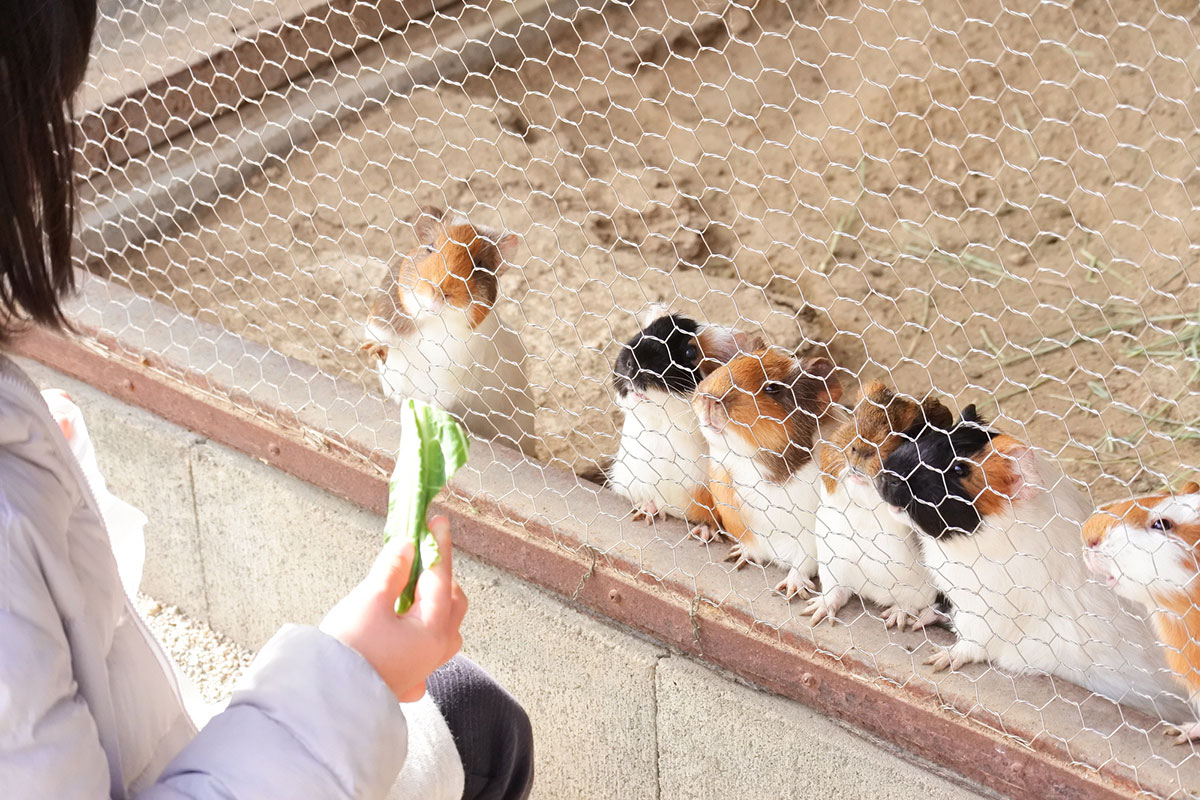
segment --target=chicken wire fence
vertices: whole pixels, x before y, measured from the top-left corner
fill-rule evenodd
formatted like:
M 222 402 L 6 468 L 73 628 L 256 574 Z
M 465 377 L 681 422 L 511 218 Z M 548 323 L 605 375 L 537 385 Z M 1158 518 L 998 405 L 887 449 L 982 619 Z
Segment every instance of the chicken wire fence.
M 657 542 L 705 556 L 642 566 L 654 575 L 683 573 L 711 603 L 743 602 L 775 626 L 832 614 L 848 625 L 812 629 L 817 644 L 840 658 L 853 651 L 891 681 L 938 680 L 923 663 L 937 645 L 960 641 L 942 657 L 978 693 L 987 659 L 1000 685 L 1049 685 L 1011 674 L 1026 665 L 1084 686 L 1020 700 L 1036 716 L 1053 699 L 1087 710 L 1087 690 L 1108 694 L 1151 714 L 1120 729 L 1146 731 L 1159 719 L 1188 726 L 1189 617 L 1155 627 L 1145 613 L 1169 595 L 1178 620 L 1197 518 L 1195 497 L 1154 496 L 1142 518 L 1119 506 L 1125 525 L 1081 524 L 1098 505 L 1181 488 L 1200 454 L 1200 274 L 1192 264 L 1200 237 L 1199 19 L 1189 3 L 1099 2 L 679 2 L 407 4 L 403 21 L 389 21 L 388 2 L 319 5 L 330 36 L 312 36 L 315 1 L 193 0 L 183 3 L 105 1 L 83 111 L 103 115 L 147 85 L 168 113 L 148 121 L 142 149 L 83 124 L 83 162 L 94 196 L 81 211 L 118 207 L 95 227 L 140 221 L 116 201 L 160 183 L 167 164 L 220 173 L 193 154 L 218 151 L 235 178 L 189 194 L 169 224 L 141 225 L 143 236 L 84 248 L 88 271 L 335 377 L 361 433 L 379 429 L 378 397 L 428 396 L 464 416 L 475 432 L 520 446 L 534 465 L 608 478 L 649 533 L 613 545 L 617 517 L 590 520 L 595 550 Z M 703 578 L 728 550 L 765 564 L 711 597 Z M 235 49 L 277 22 L 308 37 L 290 50 Z M 327 99 L 374 80 L 393 88 L 353 109 Z M 179 112 L 179 84 L 154 82 L 172 72 L 190 79 L 186 93 L 210 101 L 205 114 Z M 222 48 L 239 56 L 228 81 L 194 65 Z M 1003 722 L 1013 711 L 978 694 L 974 703 Z M 1084 714 L 1079 734 L 1115 735 Z M 1162 755 L 1122 760 L 1134 773 Z M 442 80 L 420 80 L 420 64 L 433 65 Z M 493 58 L 461 58 L 468 45 Z

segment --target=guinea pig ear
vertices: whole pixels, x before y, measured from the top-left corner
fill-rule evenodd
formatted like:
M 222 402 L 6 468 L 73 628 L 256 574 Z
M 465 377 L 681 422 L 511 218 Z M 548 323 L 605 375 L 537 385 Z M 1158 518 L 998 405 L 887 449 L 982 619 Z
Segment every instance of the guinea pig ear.
M 414 223 L 414 233 L 419 243 L 425 245 L 430 245 L 435 242 L 440 231 L 447 212 L 440 208 L 432 206 L 423 206 Z
M 886 384 L 881 381 L 873 380 L 861 385 L 859 393 L 860 399 L 875 398 L 882 398 L 879 403 L 886 406 L 891 401 L 893 393 L 888 388 Z
M 487 270 L 498 278 L 507 272 L 511 265 L 510 258 L 516 248 L 519 241 L 515 234 L 507 233 L 494 237 L 496 251 L 485 248 L 482 255 L 476 261 L 476 266 Z
M 733 333 L 738 352 L 749 354 L 768 348 L 768 342 L 763 335 L 756 333 L 750 334 L 740 331 L 734 330 Z
M 990 486 L 1016 502 L 1027 500 L 1046 490 L 1037 463 L 1036 453 L 1032 447 L 1006 435 L 997 435 L 991 442 L 992 448 L 1004 461 L 1007 474 L 1007 481 L 994 480 L 986 468 Z
M 514 233 L 504 233 L 497 242 L 496 245 L 505 264 L 514 254 L 519 243 L 519 237 Z M 502 265 L 500 269 L 503 270 L 508 267 Z
M 707 364 L 702 365 L 709 369 L 714 369 L 740 355 L 750 354 L 765 347 L 765 341 L 760 335 L 747 333 L 723 326 L 703 325 L 698 336 L 700 348 Z
M 1200 484 L 1193 480 L 1186 483 L 1180 491 L 1179 494 L 1189 495 L 1190 494 L 1200 494 Z
M 837 368 L 831 359 L 824 357 L 813 357 L 802 360 L 799 364 L 799 375 L 817 379 L 825 385 L 818 395 L 818 408 L 812 411 L 819 416 L 840 400 L 843 392 L 842 384 L 835 373 Z
M 925 423 L 940 430 L 948 430 L 954 426 L 953 413 L 935 397 L 926 397 L 922 404 L 921 408 Z
M 961 422 L 973 424 L 980 427 L 987 426 L 987 420 L 979 414 L 976 404 L 970 404 L 962 411 Z
M 652 302 L 647 305 L 637 316 L 638 323 L 640 328 L 644 329 L 657 320 L 667 316 L 673 313 L 670 305 L 660 302 Z

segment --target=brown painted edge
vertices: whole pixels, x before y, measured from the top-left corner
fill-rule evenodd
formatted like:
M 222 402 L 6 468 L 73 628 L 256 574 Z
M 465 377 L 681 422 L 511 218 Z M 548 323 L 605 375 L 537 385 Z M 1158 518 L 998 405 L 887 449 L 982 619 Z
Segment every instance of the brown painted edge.
M 803 703 L 1010 797 L 1116 800 L 1141 792 L 1129 777 L 1104 775 L 1064 762 L 1060 751 L 1040 741 L 1031 750 L 938 708 L 934 698 L 909 689 L 872 682 L 815 651 L 811 644 L 757 628 L 737 616 L 704 604 L 626 564 L 595 554 L 593 562 L 559 544 L 551 526 L 532 521 L 516 524 L 500 505 L 470 505 L 453 498 L 438 505 L 453 520 L 458 544 L 467 553 L 615 621 L 652 636 L 685 653 L 695 655 L 765 689 Z M 319 449 L 306 440 L 222 403 L 151 369 L 89 348 L 77 341 L 33 328 L 15 339 L 11 352 L 32 359 L 196 433 L 244 453 L 377 514 L 386 513 L 387 480 L 360 460 L 331 448 Z
M 84 175 L 98 175 L 188 131 L 219 113 L 260 98 L 284 84 L 401 30 L 408 22 L 428 17 L 459 0 L 384 0 L 378 3 L 363 3 L 358 0 L 331 0 L 325 3 L 245 34 L 232 47 L 220 47 L 159 80 L 82 114 L 79 121 L 82 133 L 79 163 Z

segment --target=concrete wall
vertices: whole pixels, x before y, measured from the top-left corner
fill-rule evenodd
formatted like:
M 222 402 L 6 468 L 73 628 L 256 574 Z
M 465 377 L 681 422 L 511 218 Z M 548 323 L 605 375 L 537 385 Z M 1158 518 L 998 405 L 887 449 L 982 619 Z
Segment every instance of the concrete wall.
M 530 712 L 537 741 L 538 798 L 695 798 L 959 798 L 984 796 L 978 788 L 959 785 L 796 703 L 740 684 L 728 676 L 630 631 L 584 613 L 533 586 L 465 555 L 456 557 L 456 572 L 472 603 L 464 628 L 465 651 L 505 684 Z M 66 389 L 83 409 L 111 490 L 144 510 L 150 518 L 143 592 L 173 604 L 251 648 L 259 647 L 284 621 L 313 622 L 363 574 L 379 546 L 382 520 L 278 471 L 33 363 L 21 363 L 40 385 Z

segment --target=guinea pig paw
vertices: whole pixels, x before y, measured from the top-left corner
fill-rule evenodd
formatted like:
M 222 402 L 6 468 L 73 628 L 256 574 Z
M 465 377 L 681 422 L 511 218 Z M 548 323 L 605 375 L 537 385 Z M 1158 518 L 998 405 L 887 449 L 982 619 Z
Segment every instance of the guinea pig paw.
M 837 622 L 836 615 L 853 594 L 842 587 L 835 587 L 813 598 L 804 608 L 803 613 L 811 617 L 810 624 L 815 626 L 828 617 L 831 624 Z
M 710 543 L 718 539 L 720 533 L 707 523 L 702 523 L 692 526 L 689 530 L 689 535 L 704 543 Z
M 366 343 L 359 349 L 370 358 L 375 358 L 382 362 L 386 362 L 388 356 L 389 350 L 387 345 L 375 343 Z
M 802 611 L 802 614 L 810 616 L 810 624 L 815 626 L 828 618 L 832 624 L 835 620 L 835 616 L 830 610 L 828 606 L 819 596 L 809 601 Z
M 741 568 L 750 563 L 759 563 L 747 551 L 743 545 L 739 542 L 735 542 L 731 547 L 727 555 L 724 560 L 728 562 L 733 562 L 735 570 Z
M 1200 740 L 1200 721 L 1186 726 L 1172 726 L 1166 729 L 1164 733 L 1166 736 L 1173 737 L 1175 745 L 1183 745 L 1195 741 Z
M 940 672 L 953 667 L 953 658 L 950 652 L 950 648 L 939 648 L 932 656 L 925 661 L 925 664 L 930 666 L 934 672 Z
M 933 606 L 929 606 L 918 613 L 911 623 L 911 629 L 914 631 L 921 630 L 928 626 L 942 621 L 944 618 Z
M 948 648 L 939 648 L 925 663 L 933 668 L 934 673 L 948 669 L 955 671 L 968 664 L 985 660 L 985 656 L 981 653 L 981 649 L 969 643 L 960 641 Z
M 656 518 L 662 513 L 654 501 L 646 501 L 634 508 L 633 515 L 633 521 L 645 520 L 647 525 L 653 524 Z
M 797 597 L 803 600 L 816 592 L 816 586 L 810 577 L 804 575 L 795 568 L 791 568 L 785 579 L 775 587 L 775 591 L 781 594 L 789 601 Z
M 911 621 L 914 631 L 917 627 L 918 617 L 911 614 L 898 606 L 892 606 L 885 610 L 882 614 L 883 621 L 885 622 L 885 627 L 889 629 L 894 628 L 900 632 L 905 631 Z

